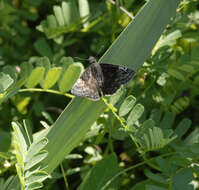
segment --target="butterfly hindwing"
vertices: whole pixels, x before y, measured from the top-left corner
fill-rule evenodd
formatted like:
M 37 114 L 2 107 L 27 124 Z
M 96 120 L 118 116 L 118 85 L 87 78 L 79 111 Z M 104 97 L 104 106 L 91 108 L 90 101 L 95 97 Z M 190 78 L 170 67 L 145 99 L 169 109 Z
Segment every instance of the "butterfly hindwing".
M 99 79 L 97 79 L 94 72 L 95 72 L 95 65 L 92 64 L 91 66 L 86 69 L 77 81 L 72 88 L 71 93 L 77 96 L 84 97 L 86 97 L 93 100 L 97 100 L 100 99 L 101 95 L 100 96 L 100 91 L 99 87 L 98 82 Z
M 135 71 L 129 68 L 123 66 L 110 64 L 104 63 L 102 63 L 100 64 L 104 79 L 104 82 L 102 87 L 102 91 L 104 95 L 111 95 L 115 93 L 120 87 L 121 85 L 125 84 L 134 76 L 135 72 Z

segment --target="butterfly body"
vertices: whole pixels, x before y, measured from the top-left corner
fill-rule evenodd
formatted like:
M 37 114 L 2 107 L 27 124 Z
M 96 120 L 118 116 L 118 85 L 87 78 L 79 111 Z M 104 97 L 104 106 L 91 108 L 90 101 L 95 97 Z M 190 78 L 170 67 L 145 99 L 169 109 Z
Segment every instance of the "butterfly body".
M 88 98 L 92 100 L 99 100 L 102 95 L 108 96 L 114 94 L 119 89 L 121 85 L 125 84 L 134 76 L 135 72 L 135 71 L 129 68 L 122 66 L 115 65 L 106 63 L 100 63 L 102 64 L 97 63 L 97 62 L 94 57 L 90 57 L 89 60 L 91 64 L 82 74 L 72 88 L 71 93 L 77 96 L 84 97 Z

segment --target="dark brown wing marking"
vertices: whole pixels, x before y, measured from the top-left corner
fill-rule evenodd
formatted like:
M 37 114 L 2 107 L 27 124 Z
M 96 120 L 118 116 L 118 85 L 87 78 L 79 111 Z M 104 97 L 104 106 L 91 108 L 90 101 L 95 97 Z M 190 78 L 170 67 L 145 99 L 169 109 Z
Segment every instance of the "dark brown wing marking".
M 94 74 L 95 70 L 96 71 L 94 67 L 96 66 L 92 64 L 91 66 L 86 69 L 77 81 L 72 88 L 71 93 L 75 95 L 75 96 L 86 97 L 93 100 L 97 100 L 101 98 L 99 83 L 98 85 L 98 80 Z M 101 72 L 101 67 L 100 70 Z
M 104 82 L 103 84 L 102 91 L 104 95 L 111 95 L 115 93 L 120 87 L 121 85 L 125 84 L 130 80 L 131 80 L 134 75 L 135 75 L 135 71 L 129 68 L 122 66 L 110 64 L 105 63 L 101 63 L 103 64 L 100 64 L 104 78 Z

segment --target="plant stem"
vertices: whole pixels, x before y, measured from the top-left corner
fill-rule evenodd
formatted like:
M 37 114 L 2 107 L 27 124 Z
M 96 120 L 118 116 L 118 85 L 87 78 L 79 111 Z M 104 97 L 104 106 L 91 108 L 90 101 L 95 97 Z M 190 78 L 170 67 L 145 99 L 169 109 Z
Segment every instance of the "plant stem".
M 107 0 L 114 5 L 116 5 L 118 7 L 127 15 L 133 20 L 134 18 L 134 16 L 123 7 L 119 5 L 118 6 L 114 0 Z
M 64 169 L 63 164 L 61 162 L 60 166 L 63 176 L 66 188 L 66 190 L 69 190 L 69 187 L 66 175 Z
M 103 96 L 102 99 L 107 106 L 112 112 L 114 116 L 115 116 L 122 126 L 127 132 L 130 132 L 130 130 L 128 126 L 124 124 L 123 120 L 121 119 L 119 115 L 116 115 L 118 114 L 114 111 L 117 110 L 112 104 L 108 103 L 108 102 Z M 138 149 L 139 147 L 139 146 L 136 141 L 132 134 L 130 134 L 130 136 L 132 140 L 135 144 Z
M 74 98 L 74 96 L 68 93 L 64 93 L 54 90 L 50 89 L 46 89 L 34 88 L 30 88 L 26 89 L 20 89 L 19 92 L 44 92 L 56 94 L 61 95 L 63 95 L 69 98 Z

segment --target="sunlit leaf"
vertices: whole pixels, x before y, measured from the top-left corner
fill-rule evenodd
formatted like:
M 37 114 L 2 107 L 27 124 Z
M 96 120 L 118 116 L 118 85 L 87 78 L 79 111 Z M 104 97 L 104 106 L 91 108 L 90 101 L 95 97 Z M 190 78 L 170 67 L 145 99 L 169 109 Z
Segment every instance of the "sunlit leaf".
M 124 115 L 128 114 L 128 113 L 133 107 L 136 101 L 136 98 L 132 96 L 128 96 L 124 101 L 121 106 L 119 110 L 119 114 L 120 116 L 124 116 Z
M 55 67 L 53 68 L 51 68 L 46 75 L 46 76 L 43 82 L 43 88 L 46 89 L 51 88 L 58 80 L 60 76 L 61 72 L 61 68 Z
M 128 126 L 132 125 L 140 118 L 144 111 L 144 107 L 140 104 L 136 104 L 135 106 L 130 113 L 127 119 L 127 125 L 130 125 Z
M 0 82 L 1 80 L 0 85 L 0 93 L 6 92 L 4 91 L 6 90 L 12 85 L 14 81 L 10 76 L 11 75 L 6 74 L 2 72 L 0 72 Z
M 32 88 L 36 86 L 38 83 L 39 85 L 39 83 L 42 78 L 44 74 L 45 70 L 43 67 L 35 67 L 37 68 L 33 69 L 25 85 L 27 88 Z
M 83 65 L 80 63 L 74 63 L 70 65 L 65 72 L 59 84 L 59 88 L 61 92 L 65 92 L 69 91 L 80 76 L 80 75 L 83 71 Z

